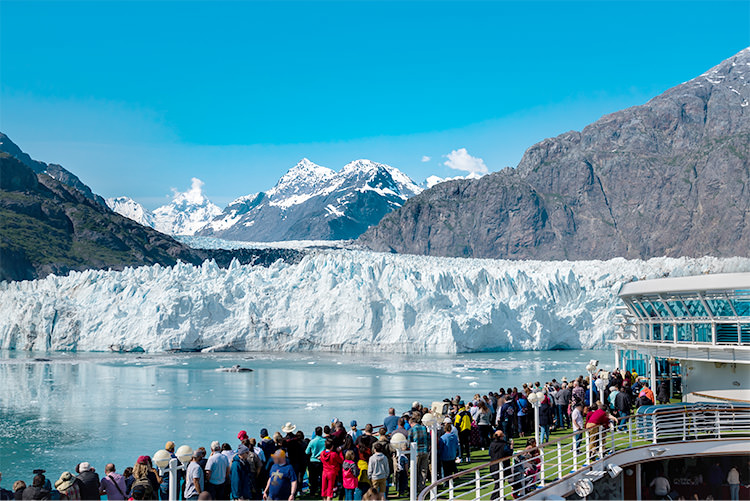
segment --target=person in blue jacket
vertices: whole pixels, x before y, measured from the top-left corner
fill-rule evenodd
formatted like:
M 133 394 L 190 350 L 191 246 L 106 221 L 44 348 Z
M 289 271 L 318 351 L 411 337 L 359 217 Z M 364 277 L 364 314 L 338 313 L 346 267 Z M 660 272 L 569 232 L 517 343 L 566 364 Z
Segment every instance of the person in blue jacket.
M 249 450 L 245 445 L 240 445 L 232 461 L 230 470 L 231 486 L 231 495 L 232 499 L 245 500 L 253 499 L 253 479 L 252 466 L 248 460 Z

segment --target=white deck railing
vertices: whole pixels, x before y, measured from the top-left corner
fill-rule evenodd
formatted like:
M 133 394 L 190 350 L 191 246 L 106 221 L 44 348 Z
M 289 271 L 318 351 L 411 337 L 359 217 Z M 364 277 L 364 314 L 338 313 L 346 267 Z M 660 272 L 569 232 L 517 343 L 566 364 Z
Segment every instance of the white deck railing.
M 476 500 L 491 499 L 516 499 L 531 495 L 538 490 L 584 470 L 615 453 L 635 447 L 697 439 L 738 438 L 750 436 L 750 408 L 713 407 L 674 409 L 668 407 L 648 414 L 633 415 L 608 428 L 596 427 L 553 440 L 533 449 L 517 451 L 510 457 L 478 465 L 442 479 L 424 489 L 418 499 Z

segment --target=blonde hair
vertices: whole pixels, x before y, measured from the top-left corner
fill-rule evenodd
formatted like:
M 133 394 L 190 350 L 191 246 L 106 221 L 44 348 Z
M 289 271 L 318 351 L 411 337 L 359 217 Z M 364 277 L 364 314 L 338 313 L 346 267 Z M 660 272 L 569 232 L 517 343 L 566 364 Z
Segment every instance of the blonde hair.
M 354 461 L 355 457 L 354 451 L 352 450 L 347 450 L 345 454 L 345 459 L 350 461 Z
M 136 463 L 133 468 L 133 478 L 138 479 L 145 478 L 151 470 L 148 466 L 144 464 Z

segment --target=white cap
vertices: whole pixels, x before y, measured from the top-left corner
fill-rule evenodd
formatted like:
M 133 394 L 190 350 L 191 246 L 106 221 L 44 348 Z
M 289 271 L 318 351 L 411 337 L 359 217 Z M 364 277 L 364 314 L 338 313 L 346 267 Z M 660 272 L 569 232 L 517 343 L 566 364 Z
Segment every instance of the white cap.
M 85 472 L 90 470 L 91 468 L 90 463 L 88 462 L 83 462 L 79 464 L 79 472 Z

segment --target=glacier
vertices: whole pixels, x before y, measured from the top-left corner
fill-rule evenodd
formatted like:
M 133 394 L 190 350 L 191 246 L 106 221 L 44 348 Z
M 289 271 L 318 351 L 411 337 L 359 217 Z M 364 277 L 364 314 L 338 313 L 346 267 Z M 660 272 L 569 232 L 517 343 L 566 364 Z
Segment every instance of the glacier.
M 157 265 L 119 271 L 85 271 L 33 281 L 0 283 L 0 348 L 42 351 L 291 351 L 314 350 L 357 352 L 442 353 L 489 351 L 602 348 L 613 335 L 619 287 L 628 280 L 727 272 L 750 271 L 750 258 L 656 258 L 645 261 L 618 258 L 607 261 L 551 262 L 428 257 L 377 253 L 365 250 L 309 250 L 298 264 L 279 261 L 269 267 L 243 266 L 234 261 L 226 270 L 209 261 L 198 267 L 181 263 L 169 268 Z

